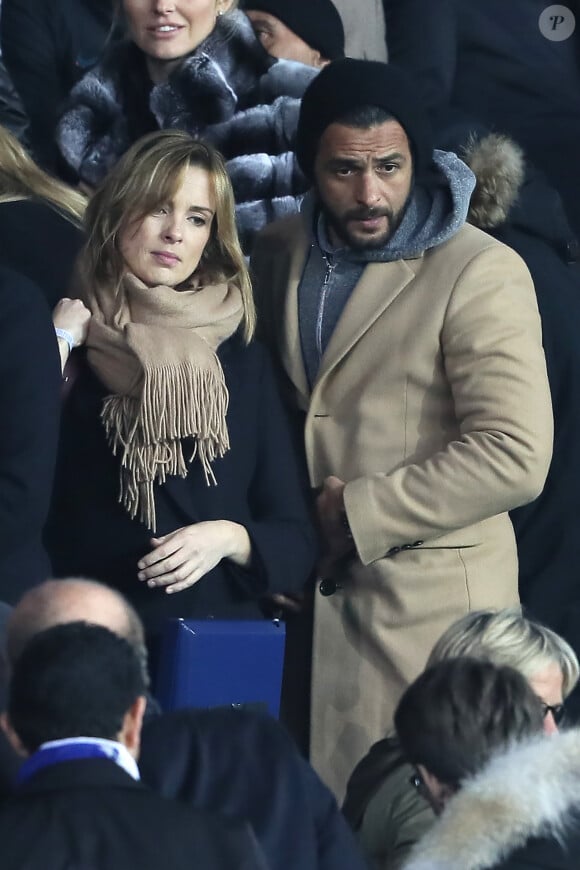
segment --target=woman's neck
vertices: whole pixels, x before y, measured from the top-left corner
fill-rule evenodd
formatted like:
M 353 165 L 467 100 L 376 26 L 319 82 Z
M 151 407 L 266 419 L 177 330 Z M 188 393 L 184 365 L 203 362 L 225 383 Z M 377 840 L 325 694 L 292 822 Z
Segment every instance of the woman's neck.
M 159 60 L 150 57 L 146 57 L 146 64 L 149 75 L 154 85 L 166 82 L 173 71 L 175 69 L 182 63 L 183 58 L 179 58 L 172 60 Z

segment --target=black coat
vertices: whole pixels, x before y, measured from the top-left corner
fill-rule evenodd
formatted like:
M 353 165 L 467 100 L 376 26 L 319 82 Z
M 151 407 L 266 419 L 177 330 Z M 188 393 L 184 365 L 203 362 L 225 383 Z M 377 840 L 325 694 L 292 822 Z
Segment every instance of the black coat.
M 83 233 L 53 208 L 41 201 L 24 200 L 15 202 L 0 203 L 0 264 L 19 272 L 38 285 L 51 308 L 63 297 L 70 294 L 69 284 L 73 267 L 83 241 Z M 31 252 L 31 238 L 37 242 Z
M 9 130 L 19 139 L 23 142 L 27 142 L 27 137 L 28 119 L 19 95 L 16 91 L 5 65 L 0 57 L 0 123 Z
M 578 0 L 568 0 L 562 5 L 577 17 L 575 30 L 565 39 L 557 40 L 546 37 L 559 22 L 547 23 L 547 30 L 540 27 L 540 16 L 551 4 L 545 0 L 413 0 L 385 0 L 387 15 L 387 40 L 390 60 L 413 70 L 419 77 L 439 127 L 451 111 L 483 123 L 493 129 L 510 135 L 524 148 L 527 158 L 543 171 L 562 196 L 576 233 L 580 236 L 580 174 L 577 168 L 577 144 L 580 139 L 580 14 Z
M 151 533 L 139 520 L 131 520 L 119 501 L 119 460 L 111 454 L 99 416 L 105 392 L 96 377 L 86 370 L 71 392 L 63 417 L 61 446 L 48 540 L 55 576 L 90 576 L 120 589 L 135 606 L 150 633 L 157 632 L 164 617 L 259 618 L 262 614 L 259 599 L 266 592 L 300 592 L 309 577 L 315 556 L 314 534 L 309 520 L 304 492 L 305 473 L 296 459 L 267 353 L 257 342 L 246 347 L 236 335 L 221 346 L 219 352 L 230 397 L 227 420 L 232 449 L 212 465 L 218 486 L 207 486 L 200 463 L 192 462 L 187 478 L 173 477 L 155 489 L 158 536 L 197 521 L 227 519 L 243 524 L 250 534 L 254 551 L 253 563 L 247 571 L 224 560 L 189 590 L 170 596 L 161 589 L 151 589 L 137 580 L 137 561 L 150 550 Z
M 111 26 L 113 5 L 111 0 L 3 0 L 1 14 L 1 38 L 3 58 L 22 101 L 30 122 L 28 137 L 36 157 L 45 168 L 55 170 L 58 153 L 54 138 L 55 125 L 60 108 L 76 81 L 98 61 Z
M 230 822 L 204 814 L 197 814 L 176 803 L 164 800 L 131 777 L 107 758 L 65 762 L 45 768 L 18 789 L 0 810 L 1 865 L 4 870 L 60 870 L 73 867 L 85 870 L 155 870 L 266 870 L 266 864 L 246 824 Z
M 48 512 L 56 457 L 60 409 L 60 363 L 57 344 L 48 308 L 39 289 L 21 275 L 0 268 L 0 406 L 2 413 L 0 428 L 0 600 L 14 604 L 27 589 L 46 578 L 49 572 L 49 563 L 42 544 L 42 531 Z
M 504 860 L 489 870 L 577 870 L 580 858 L 580 836 L 576 831 L 566 836 L 563 842 L 556 836 L 532 839 Z
M 554 444 L 552 461 L 543 491 L 536 500 L 511 512 L 518 548 L 520 598 L 532 615 L 547 624 L 568 640 L 580 657 L 580 591 L 577 574 L 580 557 L 580 343 L 580 264 L 570 261 L 574 253 L 570 229 L 566 221 L 558 195 L 538 178 L 531 177 L 520 193 L 519 200 L 505 224 L 492 232 L 496 238 L 514 248 L 525 261 L 533 278 L 542 324 L 543 340 L 554 415 Z M 579 701 L 574 699 L 575 714 L 580 713 Z
M 193 808 L 222 813 L 228 817 L 246 817 L 250 823 L 272 870 L 363 870 L 366 866 L 332 794 L 300 754 L 284 729 L 268 716 L 248 711 L 216 709 L 207 711 L 185 710 L 150 719 L 144 729 L 139 765 L 145 782 L 166 797 L 178 799 Z

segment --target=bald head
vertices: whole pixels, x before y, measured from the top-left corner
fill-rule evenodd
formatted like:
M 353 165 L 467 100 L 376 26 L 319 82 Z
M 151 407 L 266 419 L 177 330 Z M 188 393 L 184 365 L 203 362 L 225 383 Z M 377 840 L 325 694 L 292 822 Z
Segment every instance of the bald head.
M 84 579 L 48 580 L 33 588 L 24 595 L 12 612 L 7 627 L 7 656 L 9 664 L 13 664 L 31 638 L 41 632 L 56 625 L 80 621 L 102 626 L 127 640 L 137 653 L 146 668 L 146 652 L 143 629 L 140 619 L 129 603 L 116 591 L 98 582 Z

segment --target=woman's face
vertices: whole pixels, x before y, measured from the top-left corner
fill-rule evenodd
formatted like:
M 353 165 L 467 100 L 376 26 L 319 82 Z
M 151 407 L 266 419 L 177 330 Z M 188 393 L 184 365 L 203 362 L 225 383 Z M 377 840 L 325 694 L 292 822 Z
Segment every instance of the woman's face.
M 127 270 L 151 288 L 160 284 L 175 287 L 188 280 L 196 270 L 211 233 L 211 228 L 216 208 L 212 182 L 209 173 L 203 168 L 191 166 L 184 173 L 181 184 L 172 198 L 143 219 L 131 222 L 121 231 L 119 246 Z
M 226 0 L 122 0 L 129 33 L 132 40 L 147 56 L 150 73 L 155 81 L 164 80 L 175 63 L 195 49 L 214 29 L 218 12 L 226 10 L 229 4 Z M 169 67 L 164 76 L 161 71 L 163 67 Z
M 551 662 L 534 673 L 528 680 L 530 685 L 539 699 L 548 708 L 553 706 L 558 708 L 563 702 L 563 675 L 560 666 L 555 662 Z M 558 731 L 558 726 L 550 709 L 545 709 L 544 722 L 544 733 L 551 734 Z

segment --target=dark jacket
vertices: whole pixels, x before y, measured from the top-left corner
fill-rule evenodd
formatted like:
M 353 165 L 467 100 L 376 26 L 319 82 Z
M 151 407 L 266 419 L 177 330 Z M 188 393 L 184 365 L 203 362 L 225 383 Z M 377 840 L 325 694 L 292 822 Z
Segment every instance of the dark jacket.
M 435 817 L 427 802 L 410 783 L 415 768 L 403 756 L 398 739 L 391 736 L 375 743 L 364 758 L 356 766 L 347 784 L 347 791 L 342 811 L 357 836 L 358 841 L 371 866 L 391 870 L 401 867 L 413 846 L 434 823 Z
M 259 599 L 265 592 L 299 592 L 307 581 L 315 555 L 315 543 L 301 483 L 302 473 L 294 452 L 267 354 L 258 343 L 245 346 L 237 335 L 218 348 L 230 397 L 227 418 L 231 450 L 212 464 L 218 486 L 207 486 L 200 462 L 192 461 L 187 478 L 170 477 L 163 486 L 156 486 L 157 531 L 160 536 L 188 524 L 206 520 L 228 519 L 243 524 L 248 530 L 254 549 L 253 563 L 247 571 L 224 560 L 189 590 L 168 596 L 162 589 L 151 589 L 137 580 L 137 561 L 150 550 L 151 531 L 130 516 L 118 502 L 119 482 L 119 458 L 112 455 L 99 417 L 105 390 L 87 368 L 72 390 L 64 412 L 60 453 L 48 540 L 55 576 L 90 576 L 120 589 L 136 607 L 150 633 L 158 631 L 164 617 L 259 618 L 262 614 Z
M 182 129 L 211 141 L 226 157 L 238 207 L 238 223 L 243 242 L 247 243 L 253 233 L 275 217 L 298 210 L 294 197 L 306 190 L 307 184 L 298 167 L 293 151 L 300 99 L 307 85 L 317 73 L 316 69 L 291 61 L 276 61 L 267 54 L 255 36 L 249 21 L 242 12 L 232 11 L 219 18 L 213 31 L 201 45 L 175 69 L 167 82 L 153 86 L 147 74 L 144 54 L 132 43 L 123 43 L 113 48 L 98 66 L 84 77 L 72 91 L 69 105 L 58 125 L 57 140 L 64 158 L 80 179 L 90 185 L 98 183 L 132 143 L 142 135 L 156 129 Z
M 580 138 L 580 16 L 578 0 L 570 0 L 560 5 L 568 10 L 563 22 L 547 13 L 540 26 L 541 17 L 551 4 L 546 0 L 445 0 L 385 0 L 387 11 L 387 40 L 390 60 L 413 70 L 419 77 L 438 125 L 443 123 L 450 110 L 512 136 L 523 148 L 528 159 L 544 172 L 562 196 L 576 233 L 580 235 L 580 175 L 577 170 L 577 144 Z M 575 29 L 570 32 L 573 15 L 576 19 Z
M 580 768 L 578 761 L 580 750 L 580 731 L 574 730 L 547 738 L 542 735 L 499 754 L 477 774 L 466 782 L 451 800 L 434 826 L 415 847 L 408 862 L 404 866 L 405 870 L 576 870 L 580 864 Z
M 111 0 L 3 0 L 1 14 L 1 37 L 3 58 L 30 120 L 28 136 L 36 158 L 46 169 L 55 170 L 58 153 L 54 139 L 55 127 L 60 108 L 76 81 L 98 61 L 111 26 L 113 5 Z
M 533 278 L 542 324 L 543 340 L 554 415 L 554 440 L 552 461 L 543 491 L 536 500 L 511 512 L 518 548 L 520 598 L 530 613 L 564 636 L 580 656 L 580 601 L 576 573 L 580 558 L 580 450 L 580 341 L 580 264 L 575 261 L 579 253 L 578 246 L 566 218 L 559 194 L 525 163 L 523 154 L 510 140 L 492 135 L 478 138 L 464 155 L 479 179 L 472 199 L 469 220 L 515 249 L 524 260 Z M 572 702 L 577 716 L 579 703 L 574 697 Z
M 27 143 L 27 137 L 28 119 L 25 112 L 20 98 L 15 88 L 4 63 L 0 58 L 0 124 L 8 129 L 21 141 Z
M 207 711 L 184 710 L 151 719 L 144 728 L 140 764 L 143 780 L 166 797 L 177 798 L 192 808 L 221 813 L 227 817 L 248 819 L 272 870 L 364 870 L 365 864 L 330 791 L 300 754 L 284 729 L 268 716 L 249 711 L 215 709 Z
M 145 718 L 139 765 L 144 782 L 165 798 L 176 799 L 192 810 L 219 814 L 226 818 L 247 819 L 267 860 L 269 870 L 365 870 L 366 866 L 331 793 L 297 750 L 293 741 L 274 719 L 256 712 L 229 709 L 187 710 Z M 0 800 L 7 798 L 19 761 L 0 732 Z
M 3 412 L 0 427 L 0 600 L 14 604 L 28 588 L 48 577 L 49 565 L 42 543 L 42 531 L 48 512 L 56 457 L 60 409 L 60 364 L 57 345 L 48 307 L 39 289 L 21 275 L 0 268 L 0 342 L 2 349 L 0 365 L 0 406 Z M 29 257 L 34 254 L 29 246 Z
M 0 810 L 0 835 L 2 839 L 2 870 L 62 870 L 73 867 L 91 870 L 189 870 L 196 868 L 207 870 L 266 870 L 266 864 L 247 825 L 238 820 L 229 822 L 206 814 L 197 814 L 175 802 L 166 801 L 133 779 L 113 762 L 106 759 L 90 759 L 63 763 L 45 768 L 21 786 Z
M 70 281 L 72 270 L 83 241 L 83 232 L 45 202 L 27 200 L 23 201 L 0 203 L 0 264 L 19 272 L 35 283 L 42 290 L 51 310 L 61 297 L 70 295 Z M 31 238 L 35 240 L 34 249 L 31 253 Z

